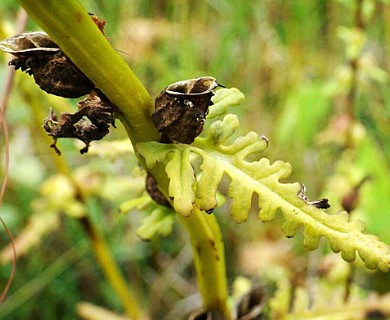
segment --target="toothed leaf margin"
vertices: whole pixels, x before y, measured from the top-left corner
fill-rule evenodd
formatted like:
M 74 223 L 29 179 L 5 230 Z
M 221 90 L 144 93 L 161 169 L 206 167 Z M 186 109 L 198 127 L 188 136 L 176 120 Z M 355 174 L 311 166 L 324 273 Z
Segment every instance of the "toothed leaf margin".
M 293 237 L 301 225 L 303 225 L 304 245 L 311 250 L 316 249 L 322 236 L 328 238 L 332 251 L 340 252 L 343 259 L 350 262 L 355 260 L 357 251 L 368 269 L 379 268 L 387 273 L 390 266 L 390 247 L 378 240 L 376 236 L 364 234 L 365 224 L 359 220 L 349 221 L 349 215 L 345 212 L 330 215 L 308 203 L 298 196 L 301 187 L 301 183 L 283 183 L 279 180 L 289 177 L 292 169 L 290 164 L 282 161 L 271 162 L 260 155 L 268 145 L 268 141 L 254 132 L 235 138 L 235 134 L 239 124 L 237 116 L 229 113 L 221 120 L 214 121 L 202 135 L 196 138 L 192 145 L 178 144 L 162 144 L 155 142 L 140 143 L 137 147 L 140 154 L 144 157 L 150 169 L 158 162 L 164 163 L 170 183 L 169 188 L 169 196 L 173 201 L 174 210 L 187 217 L 191 213 L 195 203 L 202 211 L 209 211 L 217 206 L 216 194 L 219 183 L 224 175 L 231 179 L 227 197 L 231 198 L 230 214 L 237 223 L 246 221 L 250 211 L 253 194 L 258 194 L 259 217 L 262 222 L 274 219 L 278 208 L 282 213 L 285 221 L 282 228 L 287 237 Z M 226 100 L 235 101 L 226 91 L 231 90 L 231 94 L 237 94 L 237 89 L 225 89 L 223 97 L 212 106 L 220 110 L 228 110 Z M 194 159 L 202 158 L 201 173 L 196 175 L 194 169 Z

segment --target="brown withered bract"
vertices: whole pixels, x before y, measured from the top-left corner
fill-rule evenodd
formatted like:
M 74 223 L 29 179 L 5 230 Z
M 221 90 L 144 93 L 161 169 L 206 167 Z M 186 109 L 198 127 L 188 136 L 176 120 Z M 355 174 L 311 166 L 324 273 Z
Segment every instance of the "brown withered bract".
M 54 141 L 51 146 L 60 156 L 61 152 L 56 145 L 57 138 L 76 138 L 84 142 L 86 146 L 79 151 L 82 153 L 88 152 L 90 141 L 99 140 L 109 133 L 109 128 L 110 124 L 115 127 L 115 119 L 113 113 L 113 109 L 109 102 L 94 94 L 92 94 L 83 100 L 78 102 L 78 106 L 79 110 L 74 114 L 68 113 L 61 113 L 59 120 L 55 113 L 51 110 L 49 116 L 44 121 L 44 128 L 48 135 L 53 137 Z
M 24 33 L 7 39 L 0 42 L 0 49 L 17 57 L 8 63 L 16 68 L 15 70 L 20 69 L 28 74 L 33 76 L 35 81 L 41 89 L 48 93 L 67 98 L 75 98 L 89 93 L 94 87 L 93 83 L 81 72 L 50 38 L 45 32 L 33 32 L 29 33 Z
M 156 128 L 163 134 L 162 141 L 167 142 L 171 141 L 189 144 L 193 142 L 196 137 L 202 132 L 205 119 L 207 115 L 209 106 L 212 104 L 211 99 L 214 93 L 213 90 L 219 85 L 215 78 L 208 76 L 181 81 L 172 84 L 165 89 L 160 94 L 155 100 L 155 111 L 152 116 L 152 120 Z
M 51 146 L 59 155 L 61 151 L 56 147 L 57 138 L 76 138 L 84 142 L 86 146 L 80 150 L 81 154 L 87 152 L 91 141 L 102 139 L 109 131 L 110 124 L 114 126 L 114 107 L 101 91 L 78 69 L 53 40 L 45 32 L 31 32 L 14 36 L 0 42 L 0 49 L 17 57 L 8 63 L 32 76 L 42 90 L 55 95 L 67 98 L 74 98 L 89 94 L 86 98 L 78 102 L 78 111 L 74 113 L 61 113 L 60 118 L 51 110 L 49 116 L 44 119 L 44 128 L 48 135 L 53 137 L 54 141 Z M 105 21 L 90 13 L 91 18 L 102 33 L 104 34 Z
M 20 69 L 28 74 L 33 76 L 35 81 L 41 89 L 48 93 L 67 98 L 75 98 L 80 97 L 89 93 L 94 89 L 94 85 L 82 71 L 70 60 L 53 40 L 44 32 L 32 32 L 24 33 L 11 37 L 0 42 L 0 49 L 17 57 L 8 64 L 14 66 L 15 70 Z M 91 15 L 91 19 L 95 22 L 100 31 L 104 34 L 104 29 L 105 21 L 94 15 Z

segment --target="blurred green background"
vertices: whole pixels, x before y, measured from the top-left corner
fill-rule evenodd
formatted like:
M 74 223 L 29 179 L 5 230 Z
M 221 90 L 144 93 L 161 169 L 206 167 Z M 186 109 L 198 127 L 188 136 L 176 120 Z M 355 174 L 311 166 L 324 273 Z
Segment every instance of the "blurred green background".
M 365 221 L 368 230 L 390 245 L 390 88 L 389 84 L 390 6 L 386 1 L 315 0 L 311 1 L 199 0 L 153 1 L 93 0 L 81 1 L 87 10 L 106 20 L 106 36 L 154 97 L 171 82 L 212 74 L 223 86 L 239 88 L 246 95 L 246 104 L 234 110 L 240 117 L 242 133 L 252 130 L 269 137 L 270 143 L 265 155 L 273 161 L 279 159 L 290 162 L 293 167 L 292 180 L 306 184 L 309 199 L 329 198 L 331 207 L 327 212 L 334 213 L 346 207 L 349 197 L 355 199 L 352 215 Z M 91 250 L 88 238 L 76 218 L 86 212 L 106 239 L 115 258 L 133 289 L 138 293 L 142 304 L 155 319 L 163 319 L 179 300 L 196 293 L 190 244 L 179 224 L 170 237 L 144 243 L 134 233 L 144 215 L 143 210 L 124 215 L 118 213 L 119 204 L 143 194 L 143 178 L 133 154 L 119 151 L 109 144 L 92 143 L 90 154 L 80 155 L 74 141 L 58 141 L 63 154 L 60 159 L 49 146 L 51 142 L 42 129 L 42 120 L 51 108 L 57 111 L 76 111 L 76 100 L 66 100 L 43 93 L 28 75 L 17 72 L 7 111 L 7 120 L 10 132 L 10 180 L 0 214 L 17 239 L 20 256 L 14 281 L 7 299 L 0 308 L 0 319 L 77 319 L 76 305 L 84 300 L 119 312 L 123 309 L 115 294 L 103 276 Z M 296 274 L 305 269 L 312 256 L 303 249 L 301 238 L 285 239 L 280 229 L 280 220 L 263 225 L 257 221 L 255 207 L 249 223 L 237 225 L 226 216 L 223 208 L 216 211 L 222 226 L 226 242 L 228 273 L 231 282 L 238 274 L 257 275 L 276 263 Z M 0 39 L 16 34 L 16 16 L 19 9 L 13 0 L 1 0 L 0 5 Z M 390 277 L 377 272 L 367 274 L 360 270 L 358 281 L 368 290 L 387 292 L 390 285 Z M 0 283 L 2 289 L 11 270 L 8 236 L 1 231 L 1 262 Z M 77 183 L 87 195 L 87 203 L 76 202 L 74 188 L 56 174 L 71 170 Z M 3 88 L 10 56 L 0 52 L 0 88 Z M 120 124 L 103 141 L 126 139 L 125 133 Z M 4 176 L 4 134 L 1 138 L 1 176 Z M 33 22 L 29 21 L 25 31 L 40 30 Z M 270 261 L 260 263 L 259 252 Z M 328 252 L 325 242 L 322 252 Z

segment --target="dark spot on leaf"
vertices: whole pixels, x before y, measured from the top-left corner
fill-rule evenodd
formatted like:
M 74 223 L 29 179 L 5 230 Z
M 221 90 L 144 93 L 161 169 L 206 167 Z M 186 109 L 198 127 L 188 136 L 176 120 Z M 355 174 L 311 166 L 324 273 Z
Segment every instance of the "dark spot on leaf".
M 75 15 L 77 21 L 80 22 L 82 21 L 82 14 L 81 13 L 77 13 L 76 16 Z

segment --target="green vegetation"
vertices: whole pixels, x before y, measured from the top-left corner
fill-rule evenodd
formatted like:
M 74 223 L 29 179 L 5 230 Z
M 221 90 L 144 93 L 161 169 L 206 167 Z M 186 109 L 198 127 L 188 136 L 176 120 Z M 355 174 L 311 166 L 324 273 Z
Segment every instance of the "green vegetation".
M 199 289 L 205 308 L 218 310 L 228 318 L 226 304 L 227 286 L 234 288 L 229 301 L 230 307 L 249 291 L 270 319 L 312 319 L 321 315 L 326 319 L 370 318 L 370 314 L 390 316 L 389 275 L 380 271 L 368 272 L 359 260 L 349 265 L 330 251 L 328 241 L 321 241 L 320 236 L 328 238 L 331 248 L 349 262 L 355 259 L 356 249 L 368 268 L 389 269 L 389 243 L 390 137 L 388 93 L 389 69 L 388 50 L 390 6 L 384 1 L 365 0 L 324 2 L 221 1 L 179 1 L 129 4 L 124 1 L 82 1 L 84 8 L 107 20 L 106 34 L 115 52 L 74 0 L 62 5 L 51 2 L 20 0 L 31 16 L 121 111 L 121 124 L 103 141 L 93 142 L 88 154 L 80 155 L 73 141 L 58 141 L 63 154 L 60 158 L 49 148 L 51 141 L 42 129 L 42 120 L 50 107 L 59 112 L 75 110 L 76 101 L 51 96 L 40 91 L 31 78 L 18 71 L 7 111 L 7 120 L 10 131 L 11 167 L 7 192 L 0 213 L 15 236 L 19 258 L 17 273 L 8 297 L 0 308 L 0 318 L 74 319 L 77 313 L 84 318 L 92 306 L 80 303 L 86 302 L 137 318 L 147 315 L 152 319 L 174 319 L 185 314 L 186 307 L 198 304 L 186 300 Z M 150 120 L 151 99 L 171 82 L 210 74 L 229 89 L 217 91 L 204 131 L 192 145 L 162 145 Z M 151 202 L 144 190 L 145 171 L 150 169 L 165 195 L 171 197 L 176 214 Z M 4 38 L 16 34 L 15 16 L 18 9 L 12 1 L 0 3 L 0 34 Z M 330 198 L 329 216 L 298 197 L 301 186 L 293 181 L 305 183 L 309 199 Z M 12 255 L 9 246 L 0 252 L 4 284 L 9 274 Z M 0 85 L 4 86 L 7 56 L 2 54 Z M 361 233 L 364 227 L 357 219 L 364 220 L 368 233 L 377 235 L 384 243 L 372 236 Z M 312 253 L 302 249 L 302 242 L 310 249 L 320 248 Z M 201 212 L 216 206 L 211 216 Z M 30 21 L 27 30 L 40 28 Z M 283 213 L 283 221 L 274 215 L 279 210 Z M 1 234 L 2 243 L 7 243 L 6 233 Z M 260 278 L 260 285 L 247 279 Z M 189 245 L 193 247 L 194 267 Z M 296 231 L 303 224 L 303 232 Z

